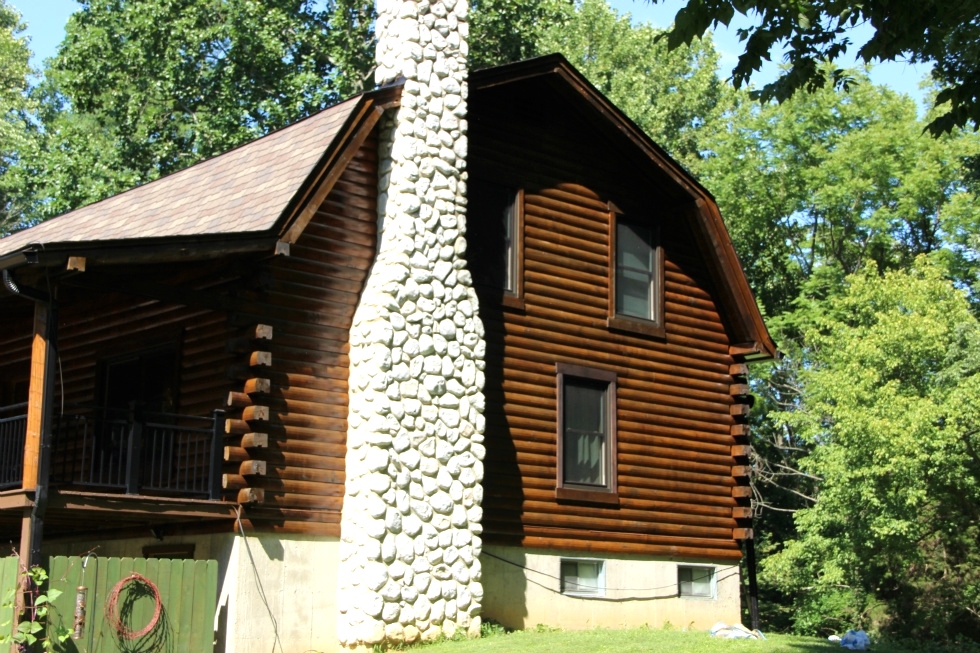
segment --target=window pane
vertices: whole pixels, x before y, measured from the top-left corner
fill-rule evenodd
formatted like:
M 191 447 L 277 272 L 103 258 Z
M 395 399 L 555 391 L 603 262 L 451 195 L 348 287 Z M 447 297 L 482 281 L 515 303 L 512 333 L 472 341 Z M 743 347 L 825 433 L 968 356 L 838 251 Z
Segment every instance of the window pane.
M 606 386 L 585 383 L 573 380 L 565 382 L 564 395 L 564 429 L 563 458 L 564 482 L 568 483 L 601 486 L 606 485 L 606 425 L 605 404 Z
M 621 270 L 616 284 L 618 313 L 649 319 L 652 317 L 652 279 L 649 274 L 628 270 Z
M 601 589 L 600 585 L 601 579 L 601 562 L 595 561 L 561 560 L 561 567 L 562 593 L 599 594 Z
M 711 582 L 714 569 L 702 567 L 678 567 L 678 588 L 680 596 L 710 597 L 712 594 Z
M 509 202 L 502 211 L 502 216 L 505 244 L 502 264 L 504 272 L 503 279 L 503 289 L 509 292 L 516 292 L 517 287 L 516 282 L 517 269 L 515 238 L 516 208 L 516 198 L 514 193 L 508 193 Z
M 616 313 L 652 320 L 654 265 L 654 252 L 652 244 L 652 228 L 620 219 L 617 223 L 616 254 Z
M 475 281 L 480 284 L 513 292 L 516 288 L 515 207 L 516 193 L 510 189 L 489 184 L 474 182 L 469 188 L 469 198 L 467 220 L 467 258 Z
M 622 267 L 651 271 L 652 267 L 651 228 L 620 220 L 617 224 L 617 264 Z
M 692 590 L 694 595 L 703 596 L 707 596 L 711 594 L 711 570 L 702 568 L 696 568 L 692 570 Z

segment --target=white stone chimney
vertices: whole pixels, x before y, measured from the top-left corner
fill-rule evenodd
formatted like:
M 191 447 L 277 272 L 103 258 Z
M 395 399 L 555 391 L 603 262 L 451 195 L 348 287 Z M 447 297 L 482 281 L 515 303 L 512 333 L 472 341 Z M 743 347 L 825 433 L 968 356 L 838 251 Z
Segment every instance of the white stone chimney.
M 484 416 L 484 341 L 477 300 L 465 262 L 467 42 L 467 0 L 378 0 L 376 81 L 381 84 L 405 78 L 400 108 L 380 124 L 379 250 L 354 317 L 350 338 L 349 416 L 345 494 L 341 526 L 338 633 L 342 643 L 350 647 L 451 636 L 461 629 L 474 636 L 479 633 L 482 590 L 480 579 Z

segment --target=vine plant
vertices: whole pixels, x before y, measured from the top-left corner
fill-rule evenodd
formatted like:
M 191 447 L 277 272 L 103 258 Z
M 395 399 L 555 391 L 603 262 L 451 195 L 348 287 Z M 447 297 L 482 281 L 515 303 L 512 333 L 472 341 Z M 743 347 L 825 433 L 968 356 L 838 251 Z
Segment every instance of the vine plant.
M 26 652 L 36 650 L 39 645 L 44 651 L 55 652 L 55 645 L 69 639 L 72 630 L 58 625 L 48 634 L 48 616 L 51 605 L 62 593 L 59 589 L 48 588 L 47 592 L 42 592 L 42 587 L 49 579 L 47 571 L 39 565 L 23 572 L 28 587 L 31 599 L 25 610 L 25 616 L 11 632 L 11 621 L 0 624 L 0 645 L 15 643 L 18 650 Z M 21 590 L 18 585 L 6 597 L 2 607 L 8 609 L 15 605 L 17 592 Z

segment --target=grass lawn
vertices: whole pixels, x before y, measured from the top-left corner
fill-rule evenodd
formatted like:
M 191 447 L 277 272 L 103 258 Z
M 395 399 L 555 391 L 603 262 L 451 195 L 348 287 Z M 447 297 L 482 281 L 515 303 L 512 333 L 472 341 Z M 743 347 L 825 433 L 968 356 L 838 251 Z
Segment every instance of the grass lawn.
M 640 628 L 627 630 L 545 631 L 522 631 L 505 634 L 493 634 L 477 640 L 445 641 L 422 647 L 423 653 L 654 653 L 658 652 L 687 653 L 827 653 L 833 651 L 847 651 L 836 644 L 821 639 L 772 634 L 766 641 L 752 640 L 727 640 L 711 638 L 707 632 Z M 930 647 L 917 648 L 877 643 L 871 650 L 875 653 L 918 653 L 934 649 Z

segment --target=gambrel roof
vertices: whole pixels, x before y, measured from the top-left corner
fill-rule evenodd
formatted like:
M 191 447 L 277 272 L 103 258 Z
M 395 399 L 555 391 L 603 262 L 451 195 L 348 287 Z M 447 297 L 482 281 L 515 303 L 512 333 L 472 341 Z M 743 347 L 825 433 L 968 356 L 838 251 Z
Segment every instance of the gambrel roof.
M 246 145 L 163 178 L 0 239 L 0 270 L 27 264 L 64 265 L 68 256 L 84 256 L 96 263 L 205 258 L 222 252 L 273 251 L 279 243 L 295 242 L 315 210 L 386 109 L 398 105 L 401 87 L 397 84 L 353 98 Z M 739 355 L 749 358 L 772 358 L 778 351 L 767 330 L 717 206 L 711 194 L 591 84 L 561 54 L 548 56 L 474 72 L 470 78 L 472 112 L 478 111 L 481 95 L 499 89 L 533 89 L 537 99 L 545 98 L 544 111 L 575 111 L 615 146 L 655 167 L 658 179 L 671 185 L 676 200 L 688 205 L 692 227 L 717 287 Z

